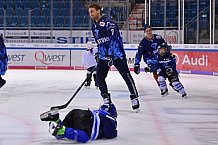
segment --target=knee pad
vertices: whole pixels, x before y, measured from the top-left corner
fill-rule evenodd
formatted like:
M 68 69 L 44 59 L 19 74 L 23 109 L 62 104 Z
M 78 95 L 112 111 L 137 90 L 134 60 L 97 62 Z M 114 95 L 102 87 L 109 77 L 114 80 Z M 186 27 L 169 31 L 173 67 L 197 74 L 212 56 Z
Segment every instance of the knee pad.
M 163 76 L 158 76 L 158 80 L 157 78 L 158 82 L 162 82 L 166 80 L 165 79 Z
M 163 90 L 167 89 L 167 87 L 165 79 L 163 76 L 159 76 L 158 79 L 159 86 L 161 90 Z

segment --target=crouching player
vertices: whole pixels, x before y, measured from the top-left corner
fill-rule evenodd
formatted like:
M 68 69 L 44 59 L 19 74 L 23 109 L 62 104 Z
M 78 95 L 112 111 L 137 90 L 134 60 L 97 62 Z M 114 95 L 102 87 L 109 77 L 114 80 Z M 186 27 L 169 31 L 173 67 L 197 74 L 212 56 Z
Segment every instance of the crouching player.
M 2 77 L 2 75 L 5 75 L 6 70 L 7 72 L 8 59 L 6 49 L 6 45 L 5 47 L 4 41 L 2 36 L 0 36 L 0 88 L 4 85 L 6 84 L 6 79 L 5 81 Z
M 168 51 L 168 47 L 166 43 L 164 43 L 158 46 L 158 51 L 157 55 L 155 55 L 153 59 L 148 61 L 148 67 L 145 68 L 146 73 L 148 71 L 150 71 L 151 72 L 155 70 L 158 70 L 158 79 L 159 87 L 161 91 L 161 94 L 163 97 L 169 94 L 166 82 L 166 78 L 168 78 L 171 87 L 176 91 L 181 94 L 183 98 L 187 98 L 187 95 L 182 84 L 181 83 L 178 77 L 178 73 L 176 69 L 176 60 L 174 55 Z M 151 67 L 149 67 L 149 63 L 152 64 Z
M 115 107 L 114 104 L 110 104 L 110 106 L 106 105 L 102 105 L 99 110 L 92 110 L 94 111 L 88 110 L 74 109 L 68 113 L 65 117 L 63 121 L 59 118 L 59 114 L 57 110 L 47 112 L 41 115 L 40 117 L 42 121 L 49 121 L 49 129 L 53 136 L 54 136 L 58 139 L 62 139 L 65 138 L 70 140 L 74 140 L 78 142 L 85 143 L 89 140 L 93 140 L 103 138 L 111 139 L 117 137 L 117 122 L 116 120 L 117 116 L 117 112 Z

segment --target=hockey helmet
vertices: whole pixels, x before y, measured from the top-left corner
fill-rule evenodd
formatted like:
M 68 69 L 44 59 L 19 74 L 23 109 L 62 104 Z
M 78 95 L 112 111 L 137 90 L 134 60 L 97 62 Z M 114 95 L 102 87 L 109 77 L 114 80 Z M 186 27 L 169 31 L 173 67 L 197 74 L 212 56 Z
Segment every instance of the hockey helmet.
M 162 43 L 162 44 L 158 46 L 158 53 L 160 56 L 164 56 L 165 55 L 167 51 L 167 47 L 168 47 L 166 43 Z
M 92 50 L 94 47 L 93 43 L 91 41 L 87 42 L 86 46 L 87 45 L 87 47 L 86 47 L 87 51 L 88 51 Z

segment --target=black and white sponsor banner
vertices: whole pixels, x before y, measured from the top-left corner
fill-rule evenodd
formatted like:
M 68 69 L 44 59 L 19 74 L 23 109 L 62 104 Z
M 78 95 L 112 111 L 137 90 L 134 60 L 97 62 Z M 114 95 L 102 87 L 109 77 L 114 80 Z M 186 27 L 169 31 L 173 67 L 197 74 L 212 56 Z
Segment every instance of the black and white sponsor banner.
M 77 30 L 70 32 L 72 31 L 66 30 L 52 30 L 54 31 L 46 30 L 30 30 L 32 31 L 24 30 L 6 30 L 4 34 L 4 30 L 0 30 L 0 33 L 4 35 L 5 34 L 4 38 L 6 43 L 48 43 L 69 44 L 79 44 L 77 43 L 83 44 L 87 42 L 88 41 L 93 41 L 94 43 L 94 39 L 91 32 L 87 30 Z M 145 35 L 143 31 L 144 30 L 132 31 L 121 30 L 121 35 L 123 39 L 124 44 L 128 42 L 128 43 L 135 44 L 139 44 L 142 39 Z M 166 30 L 166 33 L 163 32 L 165 31 L 161 30 L 154 30 L 153 34 L 154 33 L 161 35 L 170 44 L 174 44 L 178 43 L 178 30 Z M 165 34 L 167 35 L 164 37 Z

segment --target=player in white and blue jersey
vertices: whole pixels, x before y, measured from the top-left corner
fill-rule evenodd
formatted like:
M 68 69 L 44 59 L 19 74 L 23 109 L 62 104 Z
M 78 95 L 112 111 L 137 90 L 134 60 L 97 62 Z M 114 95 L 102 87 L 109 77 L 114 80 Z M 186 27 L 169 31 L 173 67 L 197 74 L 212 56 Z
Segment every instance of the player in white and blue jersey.
M 94 46 L 92 42 L 87 42 L 87 46 L 86 50 L 88 50 L 84 52 L 82 56 L 82 63 L 84 67 L 85 67 L 87 71 L 86 75 L 88 79 L 87 80 L 84 86 L 87 88 L 90 88 L 92 79 L 92 75 L 93 76 L 95 84 L 95 87 L 98 88 L 98 85 L 96 77 L 96 70 L 94 70 L 91 76 L 90 75 L 93 69 L 96 69 L 96 67 L 97 63 L 95 58 L 96 56 L 97 50 L 98 49 L 94 48 Z

